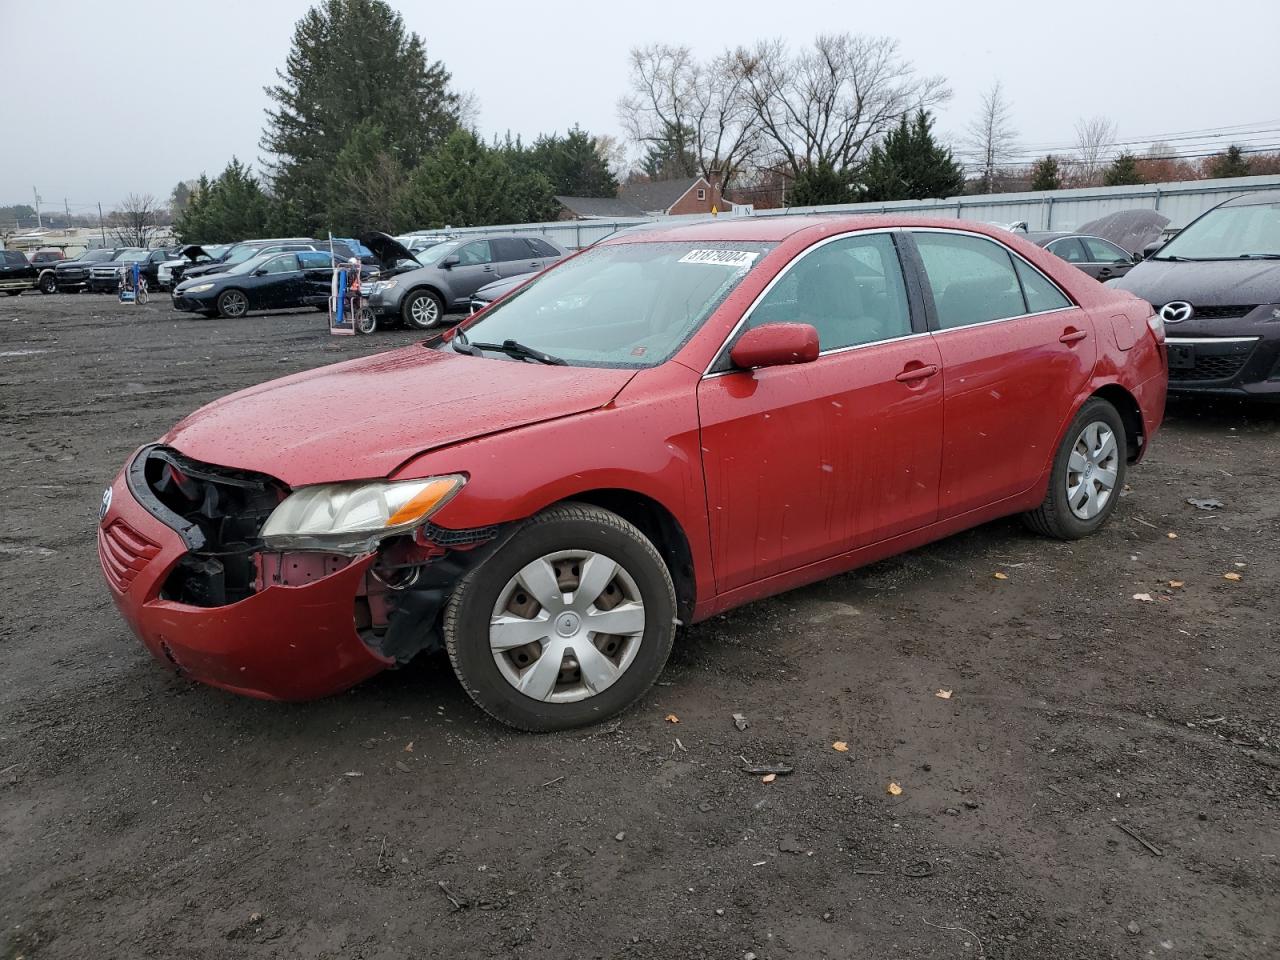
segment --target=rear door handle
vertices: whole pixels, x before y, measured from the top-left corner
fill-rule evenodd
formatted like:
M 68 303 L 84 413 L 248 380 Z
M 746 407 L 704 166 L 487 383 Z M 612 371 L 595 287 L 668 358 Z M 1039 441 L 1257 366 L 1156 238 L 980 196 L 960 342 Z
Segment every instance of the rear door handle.
M 1073 328 L 1067 328 L 1059 338 L 1060 343 L 1068 344 L 1080 341 L 1087 338 L 1088 334 L 1086 331 L 1080 330 Z
M 894 377 L 896 381 L 907 383 L 928 378 L 937 374 L 939 370 L 938 366 L 933 364 L 923 365 L 909 366 Z

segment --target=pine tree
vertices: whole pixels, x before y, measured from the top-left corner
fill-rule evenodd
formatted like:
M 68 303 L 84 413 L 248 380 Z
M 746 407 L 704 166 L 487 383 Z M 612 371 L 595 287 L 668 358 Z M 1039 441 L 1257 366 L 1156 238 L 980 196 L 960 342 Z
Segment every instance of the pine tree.
M 329 179 L 339 155 L 358 125 L 365 121 L 383 128 L 386 152 L 404 169 L 412 169 L 458 126 L 458 96 L 448 88 L 450 75 L 440 62 L 429 63 L 422 38 L 406 30 L 401 17 L 383 0 L 322 0 L 298 21 L 284 70 L 278 71 L 279 83 L 266 89 L 275 107 L 269 110 L 261 147 L 274 157 L 271 169 L 274 188 L 289 218 L 298 217 L 306 230 L 318 230 L 330 198 Z
M 1209 178 L 1225 178 L 1249 176 L 1251 172 L 1250 164 L 1243 154 L 1242 148 L 1237 145 L 1230 145 L 1225 153 L 1211 158 L 1206 166 L 1206 173 Z
M 546 217 L 551 204 L 551 184 L 544 174 L 523 166 L 514 158 L 524 152 L 517 141 L 493 147 L 487 146 L 470 131 L 460 129 L 454 132 L 439 150 L 426 158 L 409 176 L 400 206 L 401 217 L 409 228 L 439 228 L 445 226 L 479 226 L 537 221 Z
M 234 157 L 222 173 L 212 181 L 204 174 L 197 180 L 185 210 L 174 223 L 175 232 L 185 242 L 214 243 L 234 242 L 248 238 L 264 236 L 272 216 L 272 204 L 251 169 Z
M 600 152 L 597 139 L 576 125 L 562 138 L 555 134 L 539 137 L 531 149 L 533 165 L 549 179 L 555 195 L 586 197 L 613 197 L 617 195 L 618 184 Z
M 1128 152 L 1124 152 L 1119 155 L 1105 171 L 1103 181 L 1105 186 L 1128 185 L 1140 184 L 1145 182 L 1138 168 L 1136 157 Z
M 663 137 L 650 143 L 640 161 L 640 170 L 648 178 L 655 181 L 696 176 L 700 169 L 698 157 L 693 147 L 695 140 L 695 132 L 687 126 L 668 126 Z
M 791 183 L 786 192 L 785 202 L 787 206 L 810 206 L 853 202 L 856 198 L 852 172 L 847 170 L 837 170 L 831 164 L 822 163 L 804 169 Z
M 1049 191 L 1061 189 L 1063 185 L 1060 165 L 1056 157 L 1052 155 L 1048 155 L 1035 162 L 1032 171 L 1033 176 L 1030 190 L 1037 191 Z
M 328 199 L 325 210 L 325 228 L 338 236 L 356 236 L 371 231 L 396 232 L 400 225 L 400 196 L 403 189 L 405 172 L 396 155 L 386 147 L 387 133 L 380 123 L 366 119 L 356 127 L 335 160 L 328 186 Z
M 963 169 L 955 161 L 950 150 L 936 141 L 932 133 L 933 121 L 927 110 L 919 110 L 911 121 L 904 114 L 898 126 L 887 134 L 883 142 L 874 146 L 858 177 L 862 184 L 861 197 L 867 200 L 929 199 L 951 196 L 962 192 L 964 187 Z

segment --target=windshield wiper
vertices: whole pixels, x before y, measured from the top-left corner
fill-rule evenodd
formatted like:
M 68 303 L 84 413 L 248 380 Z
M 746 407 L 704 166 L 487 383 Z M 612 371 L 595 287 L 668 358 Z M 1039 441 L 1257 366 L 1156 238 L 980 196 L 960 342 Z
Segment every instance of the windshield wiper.
M 1280 260 L 1280 254 L 1276 253 L 1247 253 L 1239 255 L 1239 259 L 1252 259 L 1275 260 Z
M 478 350 L 503 353 L 516 359 L 531 360 L 550 365 L 567 365 L 567 361 L 520 343 L 512 339 L 506 339 L 500 344 L 471 341 L 460 331 L 453 339 L 456 346 L 473 355 Z

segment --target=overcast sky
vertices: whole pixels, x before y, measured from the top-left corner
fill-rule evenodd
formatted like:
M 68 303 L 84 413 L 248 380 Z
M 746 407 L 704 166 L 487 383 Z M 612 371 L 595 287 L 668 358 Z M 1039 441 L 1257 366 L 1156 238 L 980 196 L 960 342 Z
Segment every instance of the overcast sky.
M 425 38 L 430 58 L 444 60 L 457 87 L 479 97 L 481 134 L 560 132 L 576 123 L 593 132 L 620 133 L 615 104 L 627 81 L 627 51 L 648 42 L 686 43 L 704 56 L 773 35 L 801 45 L 823 30 L 891 35 L 921 71 L 947 76 L 955 95 L 940 111 L 939 130 L 958 136 L 978 109 L 982 93 L 997 79 L 1003 81 L 1021 142 L 1031 149 L 1070 144 L 1075 118 L 1105 113 L 1116 121 L 1123 139 L 1234 126 L 1254 145 L 1280 143 L 1280 77 L 1276 65 L 1280 3 L 1270 0 L 1220 7 L 1202 0 L 1098 3 L 901 0 L 889 3 L 737 0 L 729 4 L 652 1 L 625 4 L 538 2 L 433 3 L 392 0 L 410 28 Z M 34 185 L 50 207 L 85 211 L 99 200 L 108 209 L 131 191 L 166 197 L 177 180 L 219 172 L 233 154 L 257 164 L 266 86 L 286 57 L 295 22 L 308 0 L 220 0 L 216 3 L 68 0 L 56 4 L 0 0 L 0 59 L 6 84 L 0 105 L 0 204 L 31 202 Z

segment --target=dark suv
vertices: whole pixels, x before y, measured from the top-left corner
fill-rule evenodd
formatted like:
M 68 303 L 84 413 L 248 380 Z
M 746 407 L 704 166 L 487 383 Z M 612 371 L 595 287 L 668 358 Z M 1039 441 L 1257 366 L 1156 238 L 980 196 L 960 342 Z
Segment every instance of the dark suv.
M 1192 222 L 1122 278 L 1109 282 L 1152 303 L 1166 326 L 1170 392 L 1208 393 L 1280 399 L 1280 189 L 1250 194 L 1223 202 Z
M 158 289 L 158 269 L 160 264 L 168 259 L 168 252 L 162 249 L 150 250 L 142 248 L 124 248 L 111 261 L 93 266 L 90 271 L 88 287 L 90 292 L 101 292 L 114 293 L 118 289 L 121 272 L 132 268 L 135 263 L 139 266 L 140 277 L 145 279 L 149 289 Z
M 20 250 L 0 250 L 0 291 L 12 296 L 20 295 L 23 291 L 36 287 L 38 272 Z
M 93 267 L 106 264 L 127 248 L 99 248 L 87 250 L 78 257 L 58 263 L 53 270 L 54 286 L 58 292 L 76 292 L 87 289 Z M 45 289 L 43 279 L 41 289 Z

